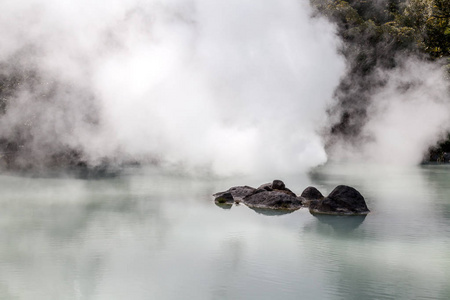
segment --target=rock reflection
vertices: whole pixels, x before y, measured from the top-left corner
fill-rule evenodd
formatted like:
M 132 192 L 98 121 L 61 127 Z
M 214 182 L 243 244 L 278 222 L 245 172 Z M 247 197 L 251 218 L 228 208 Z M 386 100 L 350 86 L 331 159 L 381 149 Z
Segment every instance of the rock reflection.
M 329 225 L 333 228 L 335 232 L 342 233 L 347 233 L 351 232 L 357 228 L 362 224 L 366 217 L 366 215 L 351 216 L 317 215 L 313 216 L 321 223 Z
M 215 205 L 225 210 L 229 210 L 231 209 L 233 205 L 231 204 L 223 203 L 219 203 L 215 202 Z
M 257 208 L 247 207 L 250 209 L 259 214 L 261 214 L 267 216 L 278 216 L 290 214 L 297 210 L 281 210 L 271 209 Z M 233 206 L 233 204 L 226 203 L 222 203 L 214 202 L 215 205 L 220 208 L 226 210 L 230 210 Z M 234 204 L 238 206 L 241 204 Z
M 290 214 L 296 210 L 277 210 L 267 209 L 253 208 L 249 208 L 259 214 L 265 215 L 268 216 L 278 216 L 283 215 Z

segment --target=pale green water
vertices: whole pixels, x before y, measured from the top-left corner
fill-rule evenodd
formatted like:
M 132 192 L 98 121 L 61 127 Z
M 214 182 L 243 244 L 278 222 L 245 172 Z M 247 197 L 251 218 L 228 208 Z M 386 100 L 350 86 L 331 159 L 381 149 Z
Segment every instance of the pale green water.
M 275 178 L 217 181 L 165 176 L 149 170 L 131 171 L 121 177 L 97 180 L 30 178 L 8 175 L 0 175 L 0 299 L 211 299 L 450 299 L 450 166 L 429 166 L 405 168 L 378 168 L 362 166 L 333 165 L 321 168 L 309 176 L 289 176 L 283 179 L 288 187 L 298 193 L 311 183 L 327 194 L 337 184 L 347 184 L 355 187 L 365 196 L 372 213 L 365 218 L 313 217 L 306 208 L 287 215 L 269 216 L 258 213 L 242 205 L 227 210 L 216 206 L 212 200 L 211 193 L 239 184 L 257 185 Z

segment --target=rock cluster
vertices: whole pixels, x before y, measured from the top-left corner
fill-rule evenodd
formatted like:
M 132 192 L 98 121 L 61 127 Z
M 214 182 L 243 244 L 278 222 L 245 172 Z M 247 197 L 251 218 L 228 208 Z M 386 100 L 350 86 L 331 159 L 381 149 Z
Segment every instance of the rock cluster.
M 301 198 L 292 195 L 278 190 L 268 191 L 261 191 L 257 190 L 258 192 L 244 198 L 243 202 L 248 206 L 252 208 L 265 209 L 293 210 L 296 210 L 302 207 L 302 202 Z
M 302 207 L 303 203 L 302 202 L 303 198 L 299 197 L 289 189 L 285 187 L 285 184 L 280 180 L 275 180 L 271 183 L 267 183 L 262 185 L 256 189 L 248 186 L 241 186 L 233 187 L 226 191 L 214 194 L 216 204 L 217 203 L 227 203 L 229 204 L 234 202 L 238 203 L 242 202 L 249 207 L 261 209 L 291 210 L 296 210 Z M 233 202 L 230 197 L 230 195 L 233 199 Z
M 325 198 L 320 191 L 314 187 L 308 187 L 302 192 L 301 196 L 297 196 L 294 192 L 287 188 L 282 180 L 274 180 L 273 182 L 264 184 L 257 188 L 246 186 L 239 186 L 233 187 L 225 191 L 214 194 L 216 204 L 230 206 L 235 203 L 243 203 L 249 207 L 255 209 L 293 211 L 303 207 L 309 207 L 310 213 L 315 214 L 346 215 L 364 215 L 370 212 L 366 204 L 363 196 L 355 189 L 351 187 L 342 185 L 337 187 Z

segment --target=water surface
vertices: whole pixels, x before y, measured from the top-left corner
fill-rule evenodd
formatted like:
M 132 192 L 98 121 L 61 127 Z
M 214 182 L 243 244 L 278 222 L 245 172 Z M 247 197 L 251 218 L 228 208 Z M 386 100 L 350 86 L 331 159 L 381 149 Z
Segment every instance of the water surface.
M 372 213 L 365 217 L 312 216 L 306 209 L 283 215 L 269 215 L 263 211 L 255 211 L 244 206 L 219 207 L 214 204 L 211 194 L 234 185 L 245 184 L 256 186 L 275 178 L 238 178 L 226 180 L 201 179 L 166 175 L 151 169 L 132 169 L 117 177 L 91 180 L 69 178 L 36 178 L 4 174 L 0 178 L 0 299 L 255 299 L 450 299 L 450 166 L 439 165 L 402 168 L 346 165 L 328 165 L 317 169 L 309 175 L 288 176 L 281 178 L 294 192 L 299 193 L 308 185 L 314 185 L 327 195 L 337 184 L 347 184 L 355 187 L 363 194 Z

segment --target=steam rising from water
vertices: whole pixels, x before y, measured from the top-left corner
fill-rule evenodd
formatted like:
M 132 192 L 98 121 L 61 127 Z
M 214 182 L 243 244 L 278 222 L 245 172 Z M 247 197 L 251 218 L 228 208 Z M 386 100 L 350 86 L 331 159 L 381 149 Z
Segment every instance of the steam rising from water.
M 448 85 L 439 66 L 432 64 L 409 59 L 404 66 L 383 75 L 387 77 L 387 85 L 374 96 L 372 108 L 368 113 L 371 117 L 365 128 L 366 132 L 374 137 L 374 141 L 365 145 L 365 152 L 372 156 L 375 161 L 410 165 L 419 163 L 430 146 L 434 145 L 438 141 L 446 137 L 446 134 L 450 127 L 450 101 Z
M 300 171 L 326 161 L 323 143 L 317 132 L 326 118 L 325 110 L 345 65 L 337 52 L 337 40 L 332 26 L 323 19 L 310 19 L 310 8 L 299 1 L 229 1 L 221 2 L 194 0 L 152 1 L 28 1 L 7 1 L 0 18 L 0 57 L 4 65 L 3 72 L 12 72 L 14 68 L 31 68 L 36 75 L 32 83 L 24 84 L 9 105 L 7 113 L 1 120 L 1 136 L 11 137 L 17 128 L 28 122 L 28 155 L 23 157 L 23 161 L 45 156 L 67 146 L 82 149 L 86 159 L 93 165 L 104 156 L 119 159 L 151 159 L 164 165 L 179 166 L 189 170 L 204 169 L 223 175 L 235 173 Z
M 405 58 L 397 57 L 398 67 L 391 70 L 377 69 L 376 78 L 386 84 L 378 88 L 370 97 L 371 101 L 367 111 L 368 116 L 365 124 L 361 124 L 362 132 L 356 144 L 351 144 L 344 141 L 338 141 L 331 150 L 332 158 L 356 161 L 367 161 L 386 164 L 407 165 L 419 164 L 423 160 L 428 148 L 445 139 L 447 133 L 450 129 L 450 94 L 449 83 L 441 66 L 437 63 L 428 62 L 411 57 Z M 356 101 L 353 105 L 362 105 Z
M 326 125 L 326 109 L 332 102 L 332 95 L 344 71 L 344 60 L 337 53 L 339 44 L 332 25 L 321 18 L 310 18 L 311 7 L 296 0 L 274 1 L 233 0 L 220 2 L 201 0 L 140 1 L 136 0 L 82 1 L 7 0 L 2 3 L 0 22 L 0 76 L 21 78 L 21 83 L 8 98 L 7 113 L 0 117 L 0 138 L 20 140 L 23 144 L 17 161 L 23 165 L 44 163 L 50 157 L 68 149 L 78 149 L 89 164 L 96 165 L 105 157 L 118 162 L 126 160 L 151 161 L 166 167 L 174 167 L 189 171 L 201 170 L 218 174 L 299 172 L 325 162 L 327 158 L 319 131 Z M 428 90 L 435 90 L 436 82 L 423 80 L 417 75 L 412 79 L 419 83 L 404 89 L 402 76 L 412 74 L 439 74 L 431 64 L 415 63 L 409 69 L 383 74 L 389 83 L 374 97 L 373 116 L 364 129 L 370 141 L 357 149 L 365 159 L 404 156 L 404 150 L 392 151 L 392 144 L 402 137 L 409 136 L 408 143 L 397 149 L 408 149 L 407 162 L 416 162 L 428 145 L 434 143 L 448 126 L 448 95 L 443 87 L 429 96 Z M 337 157 L 355 154 L 343 143 L 338 143 L 333 154 Z M 409 114 L 413 115 L 414 127 L 410 128 Z M 437 100 L 428 105 L 430 96 Z M 428 122 L 431 113 L 434 120 Z

